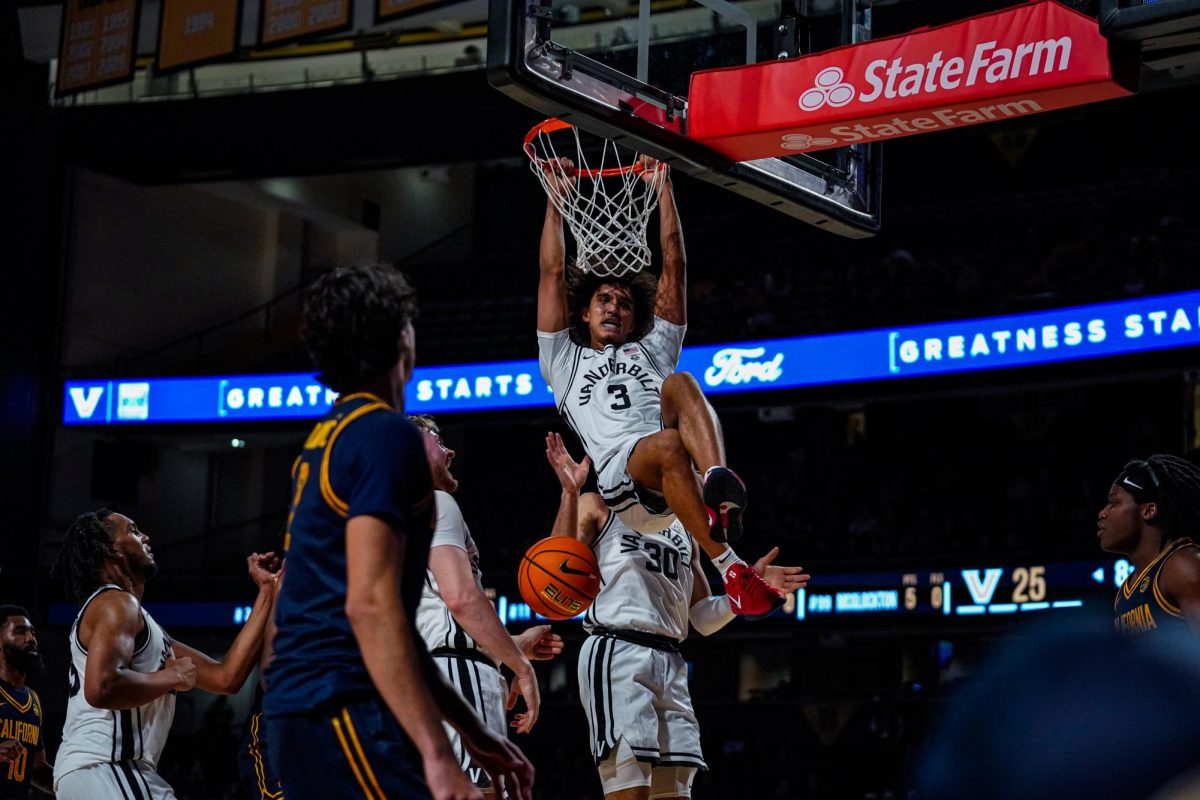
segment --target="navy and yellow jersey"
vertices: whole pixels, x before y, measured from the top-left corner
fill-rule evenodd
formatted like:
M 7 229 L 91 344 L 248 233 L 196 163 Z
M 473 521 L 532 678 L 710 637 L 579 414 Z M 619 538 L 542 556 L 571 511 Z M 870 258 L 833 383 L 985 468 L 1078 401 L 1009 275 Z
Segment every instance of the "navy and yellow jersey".
M 266 733 L 266 723 L 262 716 L 262 704 L 263 692 L 260 684 L 256 687 L 254 704 L 245 722 L 238 757 L 239 774 L 244 797 L 253 800 L 285 800 L 283 784 L 272 757 L 277 761 L 278 755 L 274 754 Z
M 1173 554 L 1183 549 L 1200 547 L 1197 543 L 1188 538 L 1180 538 L 1169 544 L 1152 562 L 1139 572 L 1128 577 L 1118 590 L 1114 604 L 1116 629 L 1123 633 L 1143 633 L 1162 628 L 1183 630 L 1186 623 L 1180 608 L 1164 595 L 1159 585 L 1159 577 L 1164 566 Z
M 0 678 L 0 740 L 16 740 L 23 745 L 19 758 L 6 763 L 0 762 L 0 800 L 28 797 L 33 773 L 33 765 L 37 754 L 45 751 L 42 733 L 43 716 L 40 701 L 36 693 L 29 687 L 16 688 Z
M 276 634 L 263 708 L 267 716 L 309 713 L 323 705 L 372 694 L 374 689 L 344 610 L 347 590 L 346 520 L 359 516 L 373 516 L 388 522 L 404 539 L 404 564 L 401 579 L 401 598 L 411 626 L 423 586 L 434 517 L 432 485 L 421 432 L 404 416 L 373 395 L 360 393 L 342 397 L 311 431 L 293 468 L 291 505 L 284 542 L 288 569 L 275 607 Z

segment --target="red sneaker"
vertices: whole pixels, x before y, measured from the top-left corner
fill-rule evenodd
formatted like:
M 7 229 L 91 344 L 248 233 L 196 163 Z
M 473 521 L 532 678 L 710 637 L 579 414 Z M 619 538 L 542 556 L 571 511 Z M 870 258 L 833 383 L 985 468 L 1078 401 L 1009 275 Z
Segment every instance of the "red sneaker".
M 742 515 L 747 503 L 747 495 L 745 485 L 737 474 L 725 467 L 713 466 L 706 472 L 703 482 L 703 501 L 705 505 L 710 527 L 710 536 L 715 542 L 726 543 L 737 541 L 743 533 Z
M 726 591 L 734 614 L 752 620 L 766 617 L 784 605 L 785 598 L 783 593 L 767 584 L 752 567 L 746 564 L 735 564 L 726 571 L 724 578 Z

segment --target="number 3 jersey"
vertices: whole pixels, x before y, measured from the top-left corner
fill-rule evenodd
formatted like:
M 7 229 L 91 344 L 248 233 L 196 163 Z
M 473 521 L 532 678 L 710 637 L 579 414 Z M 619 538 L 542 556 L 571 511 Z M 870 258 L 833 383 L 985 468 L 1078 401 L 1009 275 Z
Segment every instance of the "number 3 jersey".
M 599 476 L 626 444 L 662 430 L 660 392 L 663 381 L 676 369 L 686 328 L 656 317 L 651 331 L 640 340 L 619 346 L 609 345 L 600 351 L 573 343 L 567 329 L 554 333 L 538 332 L 540 373 L 553 390 L 558 411 L 580 438 Z
M 90 603 L 105 591 L 125 591 L 112 584 L 99 587 L 84 604 L 70 630 L 69 641 L 71 656 L 69 693 L 62 742 L 54 762 L 54 779 L 56 784 L 64 775 L 79 769 L 105 763 L 132 761 L 154 769 L 164 747 L 173 719 L 176 699 L 173 691 L 162 695 L 148 703 L 131 709 L 115 710 L 96 708 L 87 702 L 83 688 L 88 653 L 79 639 L 79 625 Z M 158 672 L 172 655 L 172 640 L 144 609 L 139 609 L 144 625 L 135 639 L 133 656 L 126 668 L 145 673 Z
M 682 642 L 688 634 L 688 618 L 694 581 L 692 564 L 693 540 L 678 520 L 658 533 L 638 533 L 623 523 L 615 513 L 611 513 L 591 546 L 597 558 L 601 575 L 601 590 L 584 618 L 584 627 L 589 633 L 602 628 L 650 633 Z

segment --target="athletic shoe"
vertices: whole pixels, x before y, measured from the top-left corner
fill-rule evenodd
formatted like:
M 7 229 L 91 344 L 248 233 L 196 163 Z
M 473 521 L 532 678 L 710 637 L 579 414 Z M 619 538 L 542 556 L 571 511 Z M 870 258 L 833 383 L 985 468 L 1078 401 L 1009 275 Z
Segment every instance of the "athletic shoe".
M 721 466 L 713 466 L 705 474 L 703 484 L 703 500 L 708 516 L 710 538 L 719 543 L 729 543 L 737 541 L 743 534 L 742 515 L 748 501 L 744 483 L 732 470 Z
M 751 566 L 739 563 L 732 566 L 727 570 L 724 577 L 726 593 L 729 599 L 734 614 L 751 620 L 760 619 L 769 615 L 784 605 L 785 598 L 783 593 L 767 584 Z

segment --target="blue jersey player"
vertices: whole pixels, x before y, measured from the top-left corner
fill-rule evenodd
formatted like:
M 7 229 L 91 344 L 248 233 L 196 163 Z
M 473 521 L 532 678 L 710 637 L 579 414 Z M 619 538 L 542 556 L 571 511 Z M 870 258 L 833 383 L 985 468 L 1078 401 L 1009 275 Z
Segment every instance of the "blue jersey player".
M 1107 499 L 1098 516 L 1098 537 L 1101 548 L 1108 552 L 1125 556 L 1133 563 L 1134 569 L 1118 590 L 1114 606 L 1116 628 L 1123 632 L 1137 634 L 1163 629 L 1200 631 L 1200 547 L 1192 537 L 1200 536 L 1200 468 L 1185 459 L 1165 454 L 1157 454 L 1127 463 L 1110 487 Z
M 532 798 L 533 767 L 514 744 L 487 729 L 442 678 L 416 632 L 414 620 L 423 585 L 434 519 L 432 483 L 420 431 L 404 417 L 404 388 L 415 362 L 414 291 L 399 272 L 377 264 L 326 272 L 305 294 L 302 335 L 323 383 L 341 396 L 334 406 L 313 428 L 293 469 L 293 493 L 285 541 L 287 568 L 276 608 L 273 662 L 267 670 L 264 709 L 274 762 L 289 800 L 332 797 L 472 799 L 482 797 L 462 772 L 442 726 L 443 719 L 457 730 L 471 755 L 512 798 Z
M 34 628 L 25 609 L 12 605 L 0 605 L 0 800 L 14 800 L 28 798 L 30 785 L 52 794 L 52 766 L 47 763 L 44 744 L 42 707 L 37 693 L 25 684 L 26 676 L 40 672 L 43 664 Z

